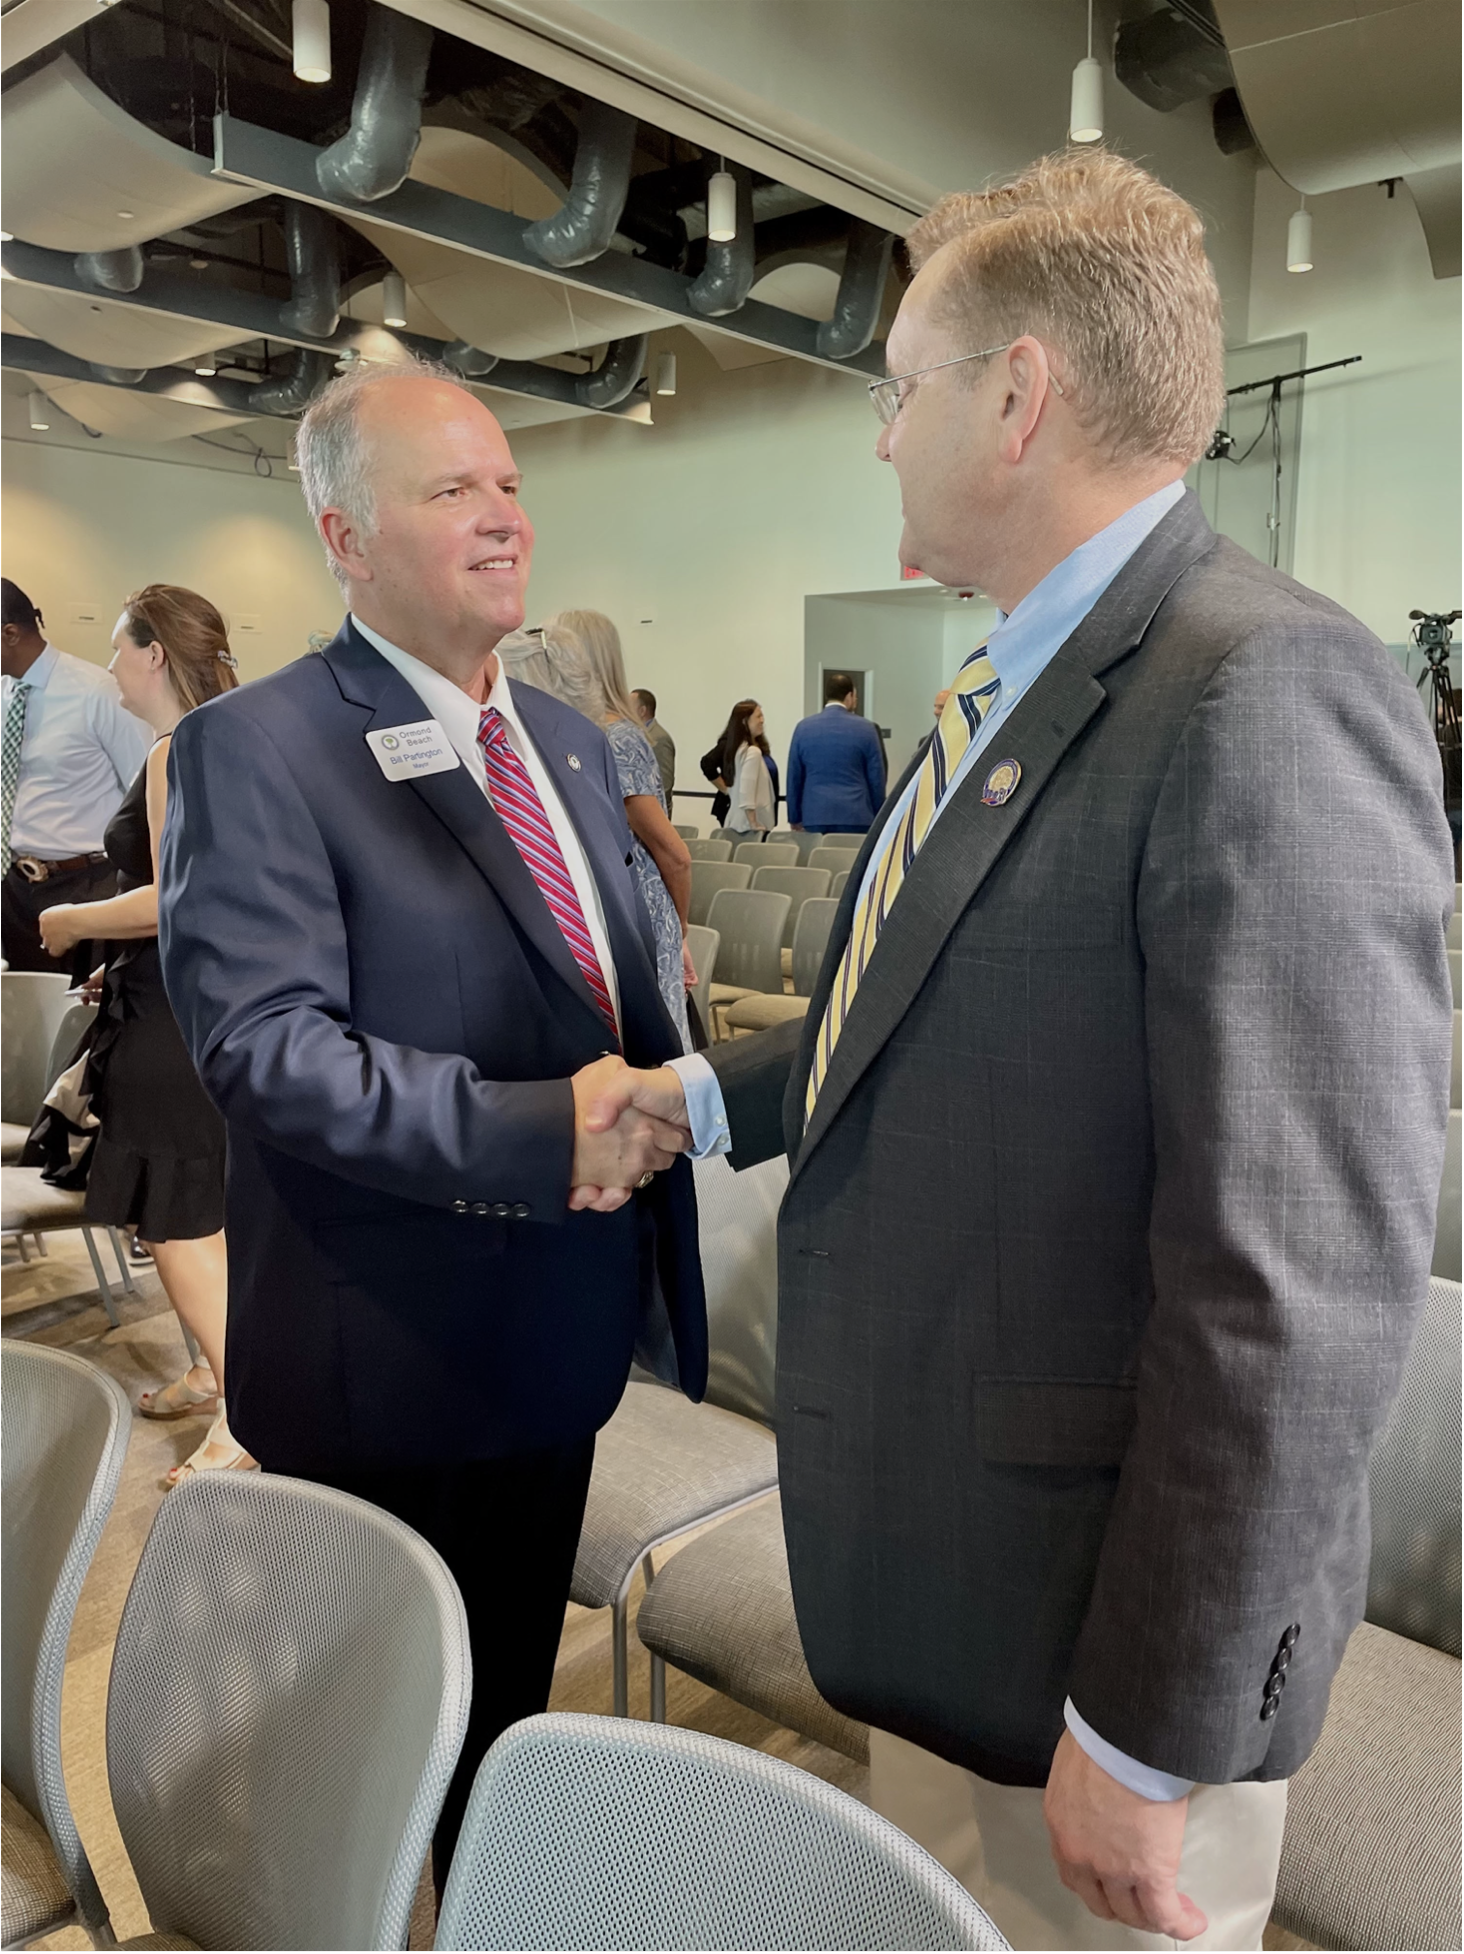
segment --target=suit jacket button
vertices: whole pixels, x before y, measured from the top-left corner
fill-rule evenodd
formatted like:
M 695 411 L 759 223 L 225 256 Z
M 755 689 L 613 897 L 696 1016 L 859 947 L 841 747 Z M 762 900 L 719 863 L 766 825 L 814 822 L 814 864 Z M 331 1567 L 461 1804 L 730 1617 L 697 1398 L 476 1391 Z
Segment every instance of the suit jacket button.
M 522 1202 L 514 1205 L 512 1212 L 513 1218 L 522 1219 L 529 1218 L 531 1211 L 530 1205 Z
M 452 1202 L 450 1210 L 456 1214 L 466 1214 L 469 1210 L 469 1204 L 464 1199 L 457 1199 Z
M 472 1204 L 471 1212 L 476 1216 L 485 1216 L 489 1214 L 490 1210 L 488 1204 L 484 1202 L 476 1202 Z
M 1264 1700 L 1260 1710 L 1260 1720 L 1271 1720 L 1277 1713 L 1280 1700 L 1272 1695 Z

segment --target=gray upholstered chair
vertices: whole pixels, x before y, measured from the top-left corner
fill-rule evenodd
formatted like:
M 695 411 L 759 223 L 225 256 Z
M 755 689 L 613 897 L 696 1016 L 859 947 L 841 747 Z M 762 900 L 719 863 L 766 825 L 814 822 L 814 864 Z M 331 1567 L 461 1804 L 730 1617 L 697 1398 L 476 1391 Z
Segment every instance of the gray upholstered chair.
M 5 1027 L 0 1046 L 0 1118 L 30 1128 L 53 1076 L 49 1068 L 58 1028 L 74 1002 L 69 996 L 70 980 L 65 974 L 6 970 L 0 974 L 0 1012 Z
M 736 1175 L 723 1157 L 694 1162 L 707 1299 L 709 1370 L 706 1402 L 699 1407 L 649 1381 L 632 1381 L 616 1414 L 600 1434 L 570 1598 L 584 1607 L 612 1607 L 613 1703 L 617 1715 L 627 1711 L 627 1603 L 634 1576 L 654 1548 L 765 1495 L 776 1483 L 776 1450 L 771 1434 L 776 1328 L 776 1215 L 788 1174 L 783 1158 Z
M 731 1033 L 767 1030 L 791 1018 L 804 1016 L 821 967 L 838 904 L 831 897 L 816 897 L 805 901 L 801 906 L 789 959 L 794 994 L 748 994 L 730 1003 L 724 1011 L 725 1026 Z
M 732 860 L 733 845 L 730 840 L 705 838 L 689 838 L 687 844 L 692 861 L 705 861 L 724 863 Z
M 769 840 L 744 841 L 734 848 L 733 861 L 746 863 L 755 869 L 762 867 L 792 867 L 798 864 L 798 850 L 795 842 L 780 843 Z
M 28 1135 L 29 1129 L 27 1125 L 5 1121 L 0 1123 L 0 1164 L 13 1164 L 18 1160 Z
M 77 1602 L 120 1480 L 132 1420 L 127 1398 L 116 1381 L 71 1353 L 10 1338 L 0 1344 L 0 1388 L 3 1392 L 3 1496 L 0 1505 L 3 1707 L 0 1748 L 3 1759 L 3 1941 L 6 1948 L 24 1944 L 78 1917 L 95 1942 L 104 1944 L 109 1916 L 72 1818 L 62 1772 L 60 1741 L 61 1698 L 67 1649 Z
M 425 1854 L 461 1747 L 472 1687 L 467 1628 L 459 1591 L 437 1553 L 410 1528 L 376 1507 L 326 1487 L 279 1476 L 205 1472 L 182 1483 L 162 1505 L 142 1554 L 118 1629 L 107 1709 L 108 1774 L 117 1823 L 157 1936 L 127 1944 L 214 1948 L 402 1948 Z
M 842 897 L 851 872 L 848 868 L 842 868 L 834 875 L 831 882 L 829 893 L 836 901 Z
M 685 935 L 698 981 L 688 993 L 689 1005 L 694 1003 L 706 1035 L 710 1037 L 709 1003 L 710 987 L 715 975 L 717 953 L 720 941 L 718 932 L 701 925 L 688 924 Z
M 750 886 L 752 870 L 745 865 L 732 862 L 694 861 L 691 868 L 691 888 L 688 917 L 689 923 L 708 926 L 710 907 L 717 894 L 726 889 L 745 890 Z
M 851 869 L 862 844 L 862 837 L 857 840 L 851 840 L 847 846 L 828 839 L 808 856 L 808 865 L 825 869 L 832 874 Z
M 1374 1543 L 1365 1620 L 1354 1633 L 1337 1677 L 1320 1743 L 1291 1783 L 1274 1918 L 1283 1928 L 1320 1947 L 1355 1949 L 1457 1949 L 1461 1944 L 1460 1769 L 1460 1286 L 1435 1278 L 1397 1403 L 1370 1466 Z
M 823 845 L 825 838 L 820 831 L 795 830 L 794 839 L 799 851 L 799 865 L 806 865 L 813 849 Z
M 967 1891 L 907 1836 L 843 1792 L 774 1757 L 695 1732 L 584 1716 L 553 1715 L 526 1719 L 503 1734 L 480 1766 L 446 1889 L 435 1944 L 440 1948 L 1000 1949 L 1007 1945 Z
M 1464 1117 L 1456 1107 L 1448 1115 L 1444 1162 L 1437 1216 L 1436 1238 L 1431 1267 L 1433 1275 L 1455 1281 L 1461 1279 L 1461 1204 L 1461 1166 L 1464 1166 L 1461 1127 Z
M 722 1007 L 754 992 L 784 995 L 781 949 L 792 898 L 774 891 L 726 890 L 714 897 L 706 921 L 719 932 L 718 978 L 709 993 L 714 1037 L 722 1035 L 716 1016 Z
M 755 866 L 751 887 L 755 890 L 770 890 L 788 895 L 792 901 L 782 946 L 785 952 L 790 950 L 798 916 L 805 901 L 827 896 L 829 879 L 827 871 L 803 866 Z
M 699 828 L 693 824 L 673 824 L 674 830 L 678 835 L 687 840 L 698 838 L 700 833 Z

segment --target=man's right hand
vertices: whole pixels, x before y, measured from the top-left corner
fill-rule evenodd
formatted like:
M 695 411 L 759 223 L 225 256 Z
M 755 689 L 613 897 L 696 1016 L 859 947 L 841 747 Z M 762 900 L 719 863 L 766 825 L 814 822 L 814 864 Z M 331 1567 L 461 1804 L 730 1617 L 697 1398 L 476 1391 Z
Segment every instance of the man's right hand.
M 570 1209 L 609 1213 L 623 1205 L 645 1173 L 668 1169 L 691 1142 L 680 1081 L 667 1067 L 655 1072 L 636 1072 L 617 1056 L 609 1056 L 583 1069 L 571 1079 L 575 1110 L 575 1144 L 571 1178 Z

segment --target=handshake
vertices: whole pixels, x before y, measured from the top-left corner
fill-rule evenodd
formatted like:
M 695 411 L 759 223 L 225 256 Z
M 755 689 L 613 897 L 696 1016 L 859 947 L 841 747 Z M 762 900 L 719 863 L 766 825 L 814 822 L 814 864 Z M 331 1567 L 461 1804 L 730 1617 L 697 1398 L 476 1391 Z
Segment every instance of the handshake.
M 651 1174 L 672 1165 L 677 1155 L 690 1149 L 692 1141 L 681 1078 L 667 1066 L 649 1071 L 631 1069 L 620 1056 L 607 1056 L 571 1077 L 576 1122 L 569 1208 L 606 1213 L 619 1209 Z

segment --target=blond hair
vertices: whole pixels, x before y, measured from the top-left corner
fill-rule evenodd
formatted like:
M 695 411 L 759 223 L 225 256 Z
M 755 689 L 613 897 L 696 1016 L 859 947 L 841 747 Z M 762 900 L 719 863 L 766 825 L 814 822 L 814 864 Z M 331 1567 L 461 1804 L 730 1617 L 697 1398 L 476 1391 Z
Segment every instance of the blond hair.
M 640 724 L 630 698 L 619 633 L 612 620 L 603 613 L 586 610 L 564 610 L 545 621 L 546 634 L 554 630 L 571 635 L 581 648 L 598 695 L 599 702 L 597 716 L 603 718 L 623 717 L 636 727 Z
M 1203 221 L 1195 208 L 1140 167 L 1100 148 L 1044 156 L 1010 182 L 983 192 L 954 193 L 941 199 L 906 238 L 906 253 L 916 271 L 947 245 L 933 314 L 979 346 L 1032 334 L 1048 346 L 1068 404 L 1096 447 L 1112 462 L 1164 461 L 1189 466 L 1205 451 L 1224 408 L 1224 346 L 1219 290 L 1205 250 Z

